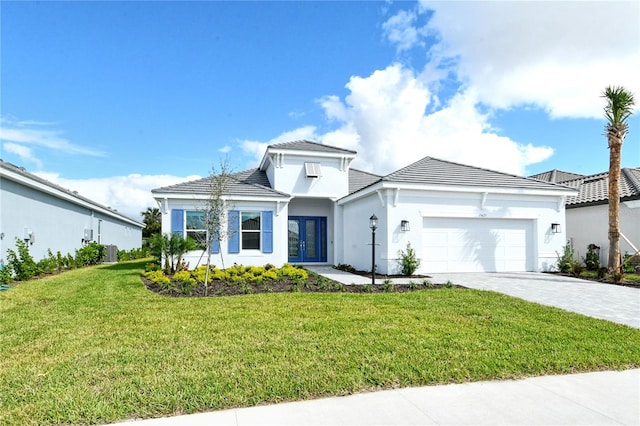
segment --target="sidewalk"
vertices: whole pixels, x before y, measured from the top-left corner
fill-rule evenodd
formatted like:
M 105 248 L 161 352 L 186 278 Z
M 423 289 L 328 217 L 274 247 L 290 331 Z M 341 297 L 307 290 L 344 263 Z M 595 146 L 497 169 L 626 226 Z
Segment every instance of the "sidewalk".
M 618 372 L 611 371 L 558 376 L 546 376 L 517 380 L 481 382 L 400 389 L 305 401 L 236 409 L 166 418 L 120 423 L 134 426 L 197 425 L 447 425 L 606 425 L 640 425 L 640 369 Z

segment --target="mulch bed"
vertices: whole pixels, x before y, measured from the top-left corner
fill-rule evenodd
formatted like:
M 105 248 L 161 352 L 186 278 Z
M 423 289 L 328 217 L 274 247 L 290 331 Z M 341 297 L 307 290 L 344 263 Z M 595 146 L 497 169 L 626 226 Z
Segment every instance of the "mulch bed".
M 640 283 L 638 282 L 627 280 L 623 277 L 621 281 L 617 282 L 612 281 L 610 278 L 605 278 L 601 279 L 587 276 L 577 276 L 573 274 L 564 273 L 556 272 L 550 272 L 553 274 L 570 277 L 607 284 L 636 288 L 640 289 Z
M 252 294 L 289 292 L 312 293 L 378 293 L 391 292 L 402 293 L 420 290 L 426 290 L 450 287 L 463 288 L 457 285 L 433 284 L 426 285 L 422 282 L 429 277 L 409 277 L 416 280 L 414 284 L 394 284 L 388 285 L 382 284 L 370 285 L 344 285 L 314 274 L 310 274 L 308 279 L 302 284 L 289 279 L 268 281 L 259 284 L 250 282 L 241 284 L 215 280 L 208 286 L 206 296 L 228 296 Z M 162 295 L 172 297 L 205 297 L 205 288 L 203 284 L 197 284 L 192 291 L 186 294 L 178 288 L 164 288 L 141 275 L 142 281 L 148 289 Z

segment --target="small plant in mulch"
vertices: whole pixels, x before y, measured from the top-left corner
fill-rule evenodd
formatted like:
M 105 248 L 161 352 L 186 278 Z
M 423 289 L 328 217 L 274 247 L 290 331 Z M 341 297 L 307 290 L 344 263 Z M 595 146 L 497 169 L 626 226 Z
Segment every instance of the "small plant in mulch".
M 334 281 L 296 266 L 286 264 L 282 268 L 249 266 L 235 265 L 224 270 L 212 268 L 209 275 L 209 283 L 205 288 L 203 267 L 197 268 L 193 271 L 182 270 L 172 275 L 167 275 L 160 269 L 151 268 L 142 274 L 142 280 L 148 289 L 160 294 L 173 297 L 188 297 L 245 295 L 280 292 L 309 293 L 360 293 L 405 292 L 446 287 L 450 286 L 431 284 L 427 279 L 420 284 L 413 282 L 409 284 L 395 284 L 387 278 L 383 284 L 349 285 Z

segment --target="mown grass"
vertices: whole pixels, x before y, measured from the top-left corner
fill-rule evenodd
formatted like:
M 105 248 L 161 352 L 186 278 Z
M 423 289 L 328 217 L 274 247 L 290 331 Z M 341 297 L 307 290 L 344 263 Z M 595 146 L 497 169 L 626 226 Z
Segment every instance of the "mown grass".
M 0 295 L 0 424 L 75 424 L 102 423 L 304 399 L 393 387 L 484 380 L 592 370 L 636 368 L 640 366 L 640 330 L 545 307 L 490 292 L 461 289 L 426 290 L 400 294 L 357 294 L 281 293 L 213 298 L 164 298 L 145 289 L 139 278 L 144 262 L 137 261 L 108 266 L 93 267 L 24 283 Z

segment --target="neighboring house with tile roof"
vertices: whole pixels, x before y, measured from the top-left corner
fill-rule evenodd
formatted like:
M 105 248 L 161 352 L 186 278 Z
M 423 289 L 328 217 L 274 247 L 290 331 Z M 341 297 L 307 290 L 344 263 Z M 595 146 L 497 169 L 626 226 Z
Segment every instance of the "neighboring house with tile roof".
M 229 206 L 227 228 L 232 236 L 212 247 L 213 263 L 220 263 L 222 253 L 225 264 L 263 265 L 267 264 L 349 264 L 358 269 L 371 270 L 372 249 L 369 219 L 374 213 L 378 218 L 375 257 L 376 271 L 381 274 L 399 273 L 398 253 L 410 243 L 421 260 L 420 273 L 488 271 L 531 271 L 548 270 L 556 264 L 557 254 L 565 243 L 565 200 L 578 192 L 566 186 L 426 157 L 404 168 L 385 176 L 351 168 L 357 152 L 308 141 L 295 141 L 268 146 L 258 168 L 233 174 L 225 198 Z M 184 236 L 204 231 L 194 228 L 208 195 L 209 178 L 156 189 L 151 192 L 163 211 L 162 232 L 176 232 Z M 205 259 L 201 250 L 187 254 L 186 260 L 194 267 Z
M 60 251 L 62 255 L 74 254 L 76 250 L 91 242 L 96 242 L 106 245 L 114 245 L 121 250 L 129 250 L 141 247 L 144 224 L 65 188 L 59 186 L 28 172 L 23 168 L 0 160 L 0 260 L 5 261 L 7 249 L 15 250 L 15 238 L 26 241 L 29 245 L 30 253 L 36 261 L 46 257 L 49 249 L 54 253 Z
M 600 247 L 600 259 L 601 265 L 606 266 L 608 259 L 608 207 L 608 172 L 586 176 L 567 172 L 552 171 L 539 174 L 531 177 L 545 181 L 557 183 L 576 189 L 578 193 L 573 196 L 569 196 L 566 203 L 567 237 L 574 247 L 579 257 L 585 257 L 588 244 L 594 244 Z M 620 229 L 625 238 L 621 238 L 620 243 L 621 254 L 626 252 L 633 254 L 640 246 L 640 168 L 622 168 L 621 173 L 620 186 L 621 192 L 620 203 Z

